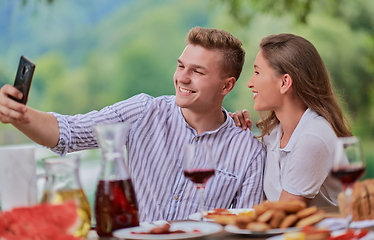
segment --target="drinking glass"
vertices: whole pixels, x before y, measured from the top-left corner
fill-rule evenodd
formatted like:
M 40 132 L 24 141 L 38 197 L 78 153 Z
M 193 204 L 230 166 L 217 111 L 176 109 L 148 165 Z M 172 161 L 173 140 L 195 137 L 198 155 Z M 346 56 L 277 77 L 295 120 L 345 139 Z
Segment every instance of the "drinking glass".
M 71 154 L 63 157 L 59 157 L 55 156 L 42 159 L 43 165 L 47 173 L 38 176 L 45 178 L 44 192 L 41 201 L 42 203 L 61 204 L 70 201 L 74 201 L 78 206 L 77 212 L 81 221 L 74 233 L 75 236 L 85 237 L 87 236 L 91 226 L 91 210 L 90 205 L 82 186 L 79 173 L 80 161 L 80 155 Z
M 208 180 L 213 176 L 215 172 L 215 168 L 214 163 L 212 157 L 212 153 L 210 145 L 197 143 L 195 144 L 188 144 L 185 146 L 184 165 L 183 163 L 185 177 L 191 180 L 195 185 L 198 191 L 199 203 L 200 220 L 202 221 L 204 217 L 204 194 L 205 186 Z
M 345 205 L 343 213 L 347 219 L 347 227 L 348 229 L 352 220 L 352 186 L 354 182 L 358 180 L 364 174 L 365 170 L 365 163 L 363 155 L 359 138 L 352 136 L 350 137 L 339 137 L 337 143 L 335 156 L 331 172 L 332 175 L 338 179 L 339 179 L 343 187 L 343 191 L 345 195 Z

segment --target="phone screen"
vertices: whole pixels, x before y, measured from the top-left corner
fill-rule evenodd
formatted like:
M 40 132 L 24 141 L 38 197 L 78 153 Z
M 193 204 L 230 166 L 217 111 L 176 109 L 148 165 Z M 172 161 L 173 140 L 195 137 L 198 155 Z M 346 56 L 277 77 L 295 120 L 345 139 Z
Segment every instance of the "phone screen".
M 28 59 L 24 56 L 21 56 L 17 71 L 16 76 L 14 83 L 14 87 L 15 87 L 23 93 L 23 95 L 22 99 L 16 99 L 12 97 L 11 98 L 21 103 L 26 104 L 28 97 L 28 95 L 30 88 L 35 68 L 35 64 L 33 63 Z

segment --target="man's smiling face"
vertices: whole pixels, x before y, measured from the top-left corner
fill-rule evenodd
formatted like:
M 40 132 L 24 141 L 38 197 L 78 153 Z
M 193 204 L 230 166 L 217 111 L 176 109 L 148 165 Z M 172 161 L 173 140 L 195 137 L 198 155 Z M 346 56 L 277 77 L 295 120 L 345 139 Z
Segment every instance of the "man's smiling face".
M 189 109 L 196 112 L 205 111 L 214 106 L 221 105 L 223 97 L 221 93 L 224 83 L 221 76 L 221 71 L 219 63 L 222 58 L 222 54 L 216 50 L 209 50 L 197 45 L 187 45 L 178 60 L 178 65 L 174 75 L 174 83 L 176 91 L 176 102 L 179 107 Z

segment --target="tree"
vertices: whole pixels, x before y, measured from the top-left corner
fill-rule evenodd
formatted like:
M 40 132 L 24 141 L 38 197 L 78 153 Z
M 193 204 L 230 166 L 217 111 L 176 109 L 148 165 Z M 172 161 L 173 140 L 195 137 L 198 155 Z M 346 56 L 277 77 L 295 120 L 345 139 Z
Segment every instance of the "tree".
M 344 0 L 339 1 L 335 0 L 279 0 L 275 1 L 269 0 L 220 0 L 221 4 L 227 7 L 227 11 L 235 21 L 241 25 L 244 30 L 247 27 L 253 22 L 256 17 L 261 17 L 265 14 L 276 16 L 280 18 L 291 15 L 294 22 L 304 34 L 309 35 L 308 39 L 320 46 L 316 48 L 325 50 L 320 52 L 333 78 L 335 88 L 342 97 L 346 105 L 346 109 L 352 118 L 354 127 L 356 134 L 369 136 L 374 129 L 374 112 L 373 108 L 374 98 L 374 83 L 372 75 L 374 74 L 374 2 L 370 0 L 358 0 L 356 1 Z

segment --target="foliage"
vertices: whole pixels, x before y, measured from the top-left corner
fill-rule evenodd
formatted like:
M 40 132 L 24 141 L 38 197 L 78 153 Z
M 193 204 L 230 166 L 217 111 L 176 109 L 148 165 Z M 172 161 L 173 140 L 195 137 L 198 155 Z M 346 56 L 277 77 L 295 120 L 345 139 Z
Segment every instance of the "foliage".
M 352 119 L 355 134 L 369 137 L 374 128 L 374 83 L 372 76 L 374 72 L 374 39 L 373 35 L 374 13 L 374 2 L 367 0 L 350 1 L 346 0 L 337 1 L 283 0 L 274 1 L 266 0 L 177 1 L 167 0 L 158 1 L 140 0 L 76 1 L 22 0 L 0 3 L 0 34 L 5 37 L 0 39 L 0 84 L 11 83 L 14 78 L 14 72 L 20 55 L 27 54 L 37 65 L 28 105 L 44 111 L 54 111 L 69 114 L 82 113 L 103 107 L 141 92 L 145 92 L 154 96 L 174 93 L 172 78 L 177 58 L 184 47 L 184 36 L 190 28 L 196 25 L 221 28 L 229 31 L 242 40 L 247 51 L 247 63 L 236 87 L 225 99 L 224 106 L 230 111 L 246 108 L 250 110 L 255 122 L 258 118 L 257 113 L 251 109 L 253 105 L 252 95 L 246 84 L 252 72 L 252 64 L 262 37 L 279 32 L 291 32 L 304 36 L 316 45 L 333 78 L 336 91 L 341 95 L 343 106 Z
M 229 1 L 221 0 L 222 5 L 227 5 L 228 13 L 244 28 L 253 25 L 257 18 L 262 18 L 266 14 L 274 16 L 274 21 L 285 19 L 291 14 L 295 24 L 292 29 L 313 42 L 316 46 L 324 60 L 334 81 L 335 88 L 340 96 L 353 125 L 353 130 L 355 134 L 369 137 L 374 130 L 374 111 L 373 107 L 374 97 L 373 93 L 374 87 L 373 75 L 374 71 L 374 2 L 370 0 L 360 0 L 354 1 L 346 0 L 338 1 L 334 0 L 322 1 L 296 0 L 280 0 L 276 1 L 266 0 L 233 0 Z
M 245 0 L 221 0 L 221 4 L 227 4 L 229 9 L 229 13 L 234 17 L 237 22 L 243 25 L 247 25 L 253 18 L 254 13 L 259 11 L 263 13 L 270 13 L 277 16 L 288 14 L 293 14 L 297 21 L 304 23 L 307 21 L 307 17 L 312 10 L 312 6 L 313 0 L 279 0 L 275 1 L 271 0 L 253 0 L 249 1 Z M 337 0 L 330 0 L 331 2 L 335 2 Z M 251 11 L 248 9 L 256 9 Z

